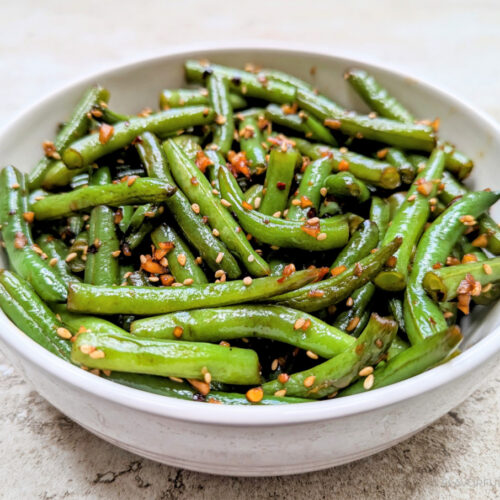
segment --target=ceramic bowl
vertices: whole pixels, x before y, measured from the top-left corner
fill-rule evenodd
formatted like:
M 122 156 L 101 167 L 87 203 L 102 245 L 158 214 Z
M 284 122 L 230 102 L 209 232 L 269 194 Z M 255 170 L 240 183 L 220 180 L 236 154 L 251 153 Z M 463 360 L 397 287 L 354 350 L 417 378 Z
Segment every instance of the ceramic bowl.
M 5 354 L 40 394 L 59 410 L 91 432 L 116 445 L 153 460 L 192 470 L 225 475 L 259 476 L 299 473 L 335 466 L 370 455 L 396 444 L 427 426 L 467 398 L 487 377 L 500 360 L 500 303 L 493 308 L 479 310 L 462 326 L 466 337 L 462 354 L 449 362 L 408 380 L 374 391 L 341 399 L 278 407 L 212 405 L 173 399 L 131 389 L 92 375 L 57 358 L 33 342 L 0 313 L 0 337 Z M 40 156 L 42 140 L 53 137 L 54 126 L 65 119 L 83 90 L 96 81 L 110 89 L 112 108 L 123 112 L 138 111 L 147 106 L 156 107 L 159 91 L 164 88 L 184 86 L 183 61 L 188 58 L 207 58 L 215 62 L 242 67 L 248 61 L 289 72 L 312 83 L 320 90 L 345 106 L 363 111 L 365 106 L 344 81 L 343 72 L 352 66 L 368 69 L 398 98 L 409 106 L 417 116 L 441 119 L 441 136 L 457 144 L 477 162 L 469 183 L 476 188 L 500 187 L 500 129 L 494 122 L 464 101 L 418 79 L 375 65 L 318 51 L 254 45 L 249 47 L 176 50 L 165 55 L 115 68 L 80 80 L 52 94 L 24 112 L 0 133 L 0 157 L 2 164 L 12 163 L 25 172 L 31 169 Z M 5 255 L 0 255 L 0 265 L 6 265 Z

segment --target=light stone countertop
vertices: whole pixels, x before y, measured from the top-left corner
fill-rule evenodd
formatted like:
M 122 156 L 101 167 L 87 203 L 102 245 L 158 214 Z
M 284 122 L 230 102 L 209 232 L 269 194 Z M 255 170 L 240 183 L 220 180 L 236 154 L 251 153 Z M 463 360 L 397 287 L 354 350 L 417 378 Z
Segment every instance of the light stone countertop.
M 467 1 L 461 0 L 405 2 L 392 0 L 335 2 L 327 1 L 224 2 L 187 0 L 180 2 L 142 0 L 138 2 L 90 0 L 84 2 L 20 0 L 0 3 L 0 127 L 24 106 L 82 74 L 102 70 L 111 65 L 161 53 L 181 43 L 209 40 L 230 43 L 244 39 L 261 39 L 318 44 L 334 52 L 379 61 L 447 87 L 500 120 L 500 66 L 497 58 L 500 45 L 500 4 L 494 0 Z M 95 499 L 148 498 L 157 499 L 278 498 L 328 498 L 487 499 L 500 498 L 499 368 L 468 400 L 415 437 L 373 457 L 326 471 L 290 477 L 244 479 L 216 477 L 172 468 L 132 455 L 94 437 L 47 404 L 10 366 L 9 360 L 0 354 L 0 499 L 38 498 L 43 499 L 82 498 Z

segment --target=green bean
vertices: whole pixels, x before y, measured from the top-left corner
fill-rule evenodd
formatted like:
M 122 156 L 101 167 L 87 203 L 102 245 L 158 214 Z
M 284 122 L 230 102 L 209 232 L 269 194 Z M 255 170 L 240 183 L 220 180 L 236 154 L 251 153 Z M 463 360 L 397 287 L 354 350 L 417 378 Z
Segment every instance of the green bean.
M 346 244 L 349 234 L 349 229 L 346 216 L 339 216 L 321 220 L 317 219 L 314 223 L 284 220 L 277 217 L 268 216 L 253 210 L 247 210 L 244 206 L 243 194 L 232 175 L 220 169 L 219 174 L 219 182 L 223 198 L 231 204 L 231 210 L 236 214 L 241 225 L 245 231 L 253 235 L 258 240 L 271 245 L 288 248 L 300 248 L 312 251 L 317 250 L 324 250 L 341 247 Z
M 353 69 L 346 73 L 346 78 L 366 103 L 381 116 L 387 118 L 409 124 L 413 124 L 415 119 L 411 113 L 400 103 L 383 87 L 376 81 L 374 77 L 362 70 Z M 446 168 L 456 174 L 461 179 L 468 176 L 473 166 L 472 160 L 462 153 L 455 150 L 454 146 L 448 143 L 443 143 L 443 149 L 446 154 Z
M 200 213 L 208 217 L 211 228 L 217 230 L 221 240 L 228 248 L 238 256 L 250 273 L 255 276 L 263 276 L 269 274 L 269 269 L 267 264 L 254 250 L 242 231 L 238 232 L 238 226 L 236 222 L 218 197 L 212 193 L 212 188 L 209 181 L 201 173 L 198 168 L 173 141 L 170 140 L 164 143 L 164 149 L 174 177 L 182 190 L 193 204 L 198 206 Z M 225 259 L 224 253 L 215 260 L 219 263 Z M 192 183 L 193 178 L 197 179 L 197 183 Z M 219 175 L 224 170 L 219 168 Z
M 47 256 L 47 260 L 54 270 L 67 285 L 71 282 L 80 280 L 70 270 L 68 264 L 65 260 L 69 254 L 67 247 L 63 241 L 47 234 L 43 234 L 35 241 L 38 245 Z
M 318 213 L 321 199 L 321 189 L 326 178 L 332 169 L 332 163 L 330 159 L 326 158 L 321 158 L 310 163 L 306 168 L 304 172 L 297 191 L 292 200 L 292 203 L 286 216 L 287 220 L 301 220 L 310 218 Z M 304 207 L 300 204 L 301 200 L 307 203 L 311 202 L 312 205 Z M 294 203 L 293 200 L 299 200 Z
M 474 245 L 469 241 L 465 235 L 462 235 L 459 239 L 457 243 L 457 247 L 460 248 L 461 254 L 461 258 L 466 255 L 471 255 L 475 257 L 477 261 L 484 261 L 488 259 L 488 258 L 484 251 L 480 248 Z
M 241 276 L 241 271 L 235 259 L 228 250 L 224 243 L 214 236 L 209 226 L 203 222 L 202 216 L 194 212 L 191 207 L 191 203 L 181 190 L 177 190 L 173 195 L 164 202 L 174 217 L 184 236 L 198 251 L 201 257 L 213 271 L 223 269 L 229 278 L 233 279 Z M 141 142 L 137 146 L 138 151 L 150 177 L 156 177 L 173 185 L 175 184 L 169 168 L 165 154 L 157 138 L 153 134 L 143 133 Z M 218 257 L 222 252 L 225 258 L 218 262 Z
M 11 267 L 23 278 L 26 279 L 40 296 L 46 301 L 64 301 L 67 296 L 67 288 L 64 281 L 49 264 L 47 260 L 43 259 L 34 246 L 30 224 L 33 213 L 28 210 L 28 194 L 25 176 L 18 171 L 12 166 L 5 166 L 0 173 L 0 224 L 2 236 Z
M 375 284 L 384 290 L 399 291 L 404 289 L 408 274 L 408 267 L 414 246 L 418 241 L 430 214 L 430 208 L 429 199 L 435 197 L 444 167 L 444 152 L 437 148 L 432 154 L 424 170 L 420 172 L 415 181 L 409 189 L 407 198 L 395 215 L 391 225 L 387 231 L 382 244 L 387 243 L 397 236 L 403 237 L 403 243 L 395 255 L 396 261 L 392 268 L 381 272 L 375 279 Z
M 135 117 L 132 115 L 126 115 L 112 110 L 105 106 L 99 106 L 99 110 L 102 114 L 102 116 L 98 117 L 100 121 L 110 124 L 115 124 L 121 122 L 127 121 Z
M 370 107 L 374 111 L 381 116 L 394 120 L 409 123 L 416 121 L 411 113 L 400 103 L 394 97 L 390 95 L 388 91 L 377 82 L 373 76 L 369 75 L 366 71 L 359 69 L 351 69 L 345 73 L 345 78 L 352 86 L 355 90 Z
M 182 148 L 191 160 L 195 161 L 197 156 L 202 149 L 200 145 L 200 140 L 198 136 L 184 134 L 171 139 L 175 142 Z
M 160 94 L 159 103 L 162 110 L 187 106 L 204 105 L 209 105 L 209 91 L 205 88 L 200 88 L 198 89 L 171 89 L 163 90 Z M 238 109 L 245 108 L 247 104 L 246 100 L 238 94 L 230 93 L 229 95 L 229 99 L 233 109 Z
M 166 255 L 168 262 L 168 266 L 172 275 L 178 283 L 183 283 L 189 280 L 189 283 L 209 283 L 201 267 L 196 263 L 195 258 L 187 245 L 174 230 L 174 229 L 164 224 L 155 229 L 151 236 L 153 242 L 158 250 L 162 251 L 162 243 L 172 243 L 173 247 Z
M 460 292 L 460 287 L 465 279 L 467 283 L 464 293 L 470 293 L 469 287 L 474 287 L 473 295 L 479 295 L 482 287 L 500 280 L 500 257 L 484 260 L 483 261 L 466 263 L 438 269 L 434 269 L 426 273 L 423 280 L 423 287 L 432 298 L 436 301 L 449 301 L 455 299 Z
M 322 281 L 305 286 L 298 290 L 269 298 L 268 302 L 290 307 L 308 312 L 312 312 L 317 311 L 346 299 L 356 290 L 372 279 L 380 270 L 386 261 L 397 249 L 401 243 L 401 239 L 397 237 L 394 241 L 381 248 L 375 253 L 369 255 L 339 274 Z
M 305 111 L 300 111 L 298 114 L 285 112 L 279 105 L 274 104 L 270 104 L 266 107 L 265 114 L 266 118 L 273 123 L 286 127 L 304 134 L 306 138 L 318 141 L 335 146 L 337 146 L 337 142 L 329 130 L 321 123 L 314 118 L 309 116 Z
M 388 227 L 390 219 L 390 208 L 388 202 L 384 199 L 377 196 L 372 196 L 369 216 L 370 220 L 376 224 L 378 228 L 379 239 L 380 243 L 384 237 Z
M 371 251 L 376 247 L 379 241 L 379 231 L 377 225 L 373 222 L 369 220 L 365 220 L 360 225 L 348 242 L 344 248 L 340 251 L 331 267 L 333 269 L 341 266 L 350 267 L 360 260 L 370 255 Z
M 161 202 L 174 194 L 176 188 L 163 181 L 147 178 L 137 178 L 133 183 L 121 182 L 113 184 L 90 186 L 66 193 L 50 195 L 34 203 L 31 207 L 35 213 L 35 218 L 39 220 L 54 219 L 71 215 L 77 211 L 101 205 L 107 205 L 117 207 L 127 204 L 138 204 L 150 202 Z
M 421 237 L 415 256 L 412 271 L 408 280 L 404 304 L 404 315 L 407 334 L 411 343 L 415 344 L 432 335 L 446 328 L 446 322 L 439 308 L 427 295 L 422 286 L 424 274 L 431 269 L 433 265 L 439 263 L 443 264 L 456 242 L 465 231 L 467 227 L 464 223 L 464 216 L 469 216 L 474 219 L 479 216 L 500 198 L 500 193 L 483 191 L 468 193 L 454 203 L 433 222 Z
M 358 373 L 363 367 L 373 365 L 388 348 L 397 332 L 397 325 L 393 320 L 381 317 L 373 313 L 367 326 L 354 345 L 342 353 L 310 369 L 292 374 L 284 384 L 277 380 L 267 382 L 262 385 L 265 394 L 273 394 L 277 391 L 285 390 L 287 395 L 317 399 L 334 394 L 338 390 L 347 386 L 358 377 Z
M 271 275 L 274 276 L 281 276 L 285 268 L 289 263 L 282 259 L 278 258 L 274 258 L 269 261 L 269 265 L 271 270 Z
M 230 90 L 242 95 L 280 103 L 290 103 L 294 101 L 295 97 L 295 88 L 291 85 L 273 80 L 268 81 L 258 77 L 258 75 L 245 71 L 215 64 L 203 64 L 194 60 L 189 60 L 185 62 L 185 69 L 187 80 L 192 82 L 203 83 L 208 77 L 214 73 L 223 77 L 228 81 Z
M 76 254 L 76 257 L 70 260 L 68 263 L 70 270 L 74 273 L 79 273 L 85 270 L 85 262 L 87 258 L 87 252 L 89 244 L 88 235 L 88 231 L 81 231 L 75 238 L 68 251 L 68 255 L 74 253 Z
M 203 380 L 205 374 L 210 372 L 212 380 L 226 383 L 246 385 L 260 383 L 259 365 L 257 354 L 250 349 L 231 348 L 205 343 L 198 343 L 157 339 L 142 339 L 125 334 L 85 332 L 80 334 L 74 342 L 71 355 L 73 362 L 92 368 L 164 376 L 183 377 L 192 379 Z M 101 353 L 97 357 L 94 352 Z
M 84 228 L 85 222 L 82 215 L 75 215 L 68 218 L 68 226 L 67 226 L 70 233 L 74 236 L 78 235 Z
M 347 112 L 325 97 L 317 94 L 310 90 L 298 89 L 296 97 L 300 106 L 327 124 L 347 135 L 362 138 L 383 142 L 400 148 L 429 151 L 433 149 L 435 142 L 435 137 L 431 127 L 423 124 L 408 124 L 383 118 L 374 118 Z
M 240 118 L 239 127 L 240 150 L 245 153 L 248 160 L 248 165 L 251 173 L 255 173 L 259 169 L 266 167 L 266 151 L 263 146 L 264 138 L 259 127 L 259 123 L 257 117 L 253 116 L 245 116 L 240 114 L 235 116 Z
M 393 358 L 397 355 L 406 350 L 410 347 L 409 343 L 403 340 L 397 335 L 396 335 L 389 348 L 387 352 L 387 360 L 391 360 Z M 381 365 L 381 361 L 377 366 L 377 367 Z
M 148 279 L 146 275 L 143 271 L 139 270 L 140 271 L 135 271 L 128 275 L 126 279 L 126 284 L 132 286 L 151 286 L 151 282 Z
M 75 189 L 74 184 L 72 182 L 75 177 L 87 172 L 89 167 L 83 167 L 79 169 L 68 169 L 62 161 L 55 161 L 46 171 L 42 181 L 42 186 L 44 189 L 51 190 L 55 188 L 63 187 L 72 184 L 72 188 Z
M 208 79 L 207 87 L 209 92 L 210 103 L 217 115 L 215 119 L 215 127 L 213 137 L 213 142 L 221 153 L 226 156 L 232 145 L 234 133 L 234 127 L 233 110 L 230 102 L 228 85 L 227 80 L 216 74 L 212 74 Z
M 303 271 L 298 271 L 286 279 L 271 277 L 255 279 L 249 285 L 247 280 L 236 280 L 228 282 L 193 285 L 182 287 L 164 287 L 160 288 L 140 287 L 98 287 L 86 284 L 72 283 L 69 289 L 68 310 L 96 314 L 131 314 L 150 315 L 166 313 L 197 308 L 224 306 L 254 301 L 258 299 L 263 299 L 297 289 L 318 278 L 321 272 L 315 268 Z
M 328 193 L 333 195 L 338 198 L 344 199 L 353 198 L 360 203 L 367 201 L 370 197 L 370 192 L 364 182 L 358 179 L 352 174 L 348 172 L 338 172 L 338 173 L 330 175 L 324 180 L 324 185 L 327 189 Z
M 260 184 L 253 184 L 244 194 L 244 199 L 257 210 L 260 206 L 264 186 Z
M 262 201 L 260 205 L 260 212 L 266 215 L 272 215 L 278 212 L 280 213 L 279 218 L 286 208 L 295 168 L 299 155 L 296 151 L 290 150 L 284 152 L 273 148 L 270 154 L 265 180 Z
M 328 200 L 324 200 L 324 202 L 320 204 L 319 212 L 319 216 L 322 217 L 328 217 L 340 214 L 342 211 L 340 206 L 337 202 Z
M 157 217 L 163 213 L 163 207 L 150 203 L 138 206 L 134 211 L 131 217 L 127 228 L 129 232 L 137 231 L 145 221 Z
M 0 269 L 0 306 L 8 317 L 27 335 L 33 340 L 49 351 L 68 360 L 71 347 L 68 339 L 72 334 L 63 328 L 62 324 L 54 314 L 39 297 L 27 282 L 9 271 Z
M 351 297 L 353 301 L 353 305 L 338 315 L 333 323 L 333 326 L 342 330 L 351 332 L 356 338 L 364 327 L 362 320 L 368 313 L 367 309 L 374 295 L 376 288 L 370 281 L 360 288 L 354 291 Z
M 96 285 L 120 285 L 118 257 L 120 251 L 120 247 L 115 228 L 114 217 L 114 211 L 109 207 L 104 205 L 94 206 L 91 212 L 89 222 L 89 241 L 91 244 L 88 250 L 85 271 L 84 282 Z M 111 177 L 109 168 L 105 167 L 100 167 L 92 176 L 91 181 L 91 186 L 107 186 L 111 181 Z
M 401 208 L 403 204 L 406 200 L 408 196 L 408 192 L 404 191 L 400 191 L 402 192 L 397 192 L 390 195 L 387 199 L 389 206 L 389 221 L 393 221 L 396 214 Z
M 385 158 L 389 163 L 397 168 L 400 175 L 401 179 L 404 184 L 411 184 L 414 180 L 417 174 L 417 170 L 415 166 L 410 162 L 406 156 L 400 149 L 394 148 L 388 148 Z
M 148 222 L 144 222 L 137 230 L 127 235 L 124 242 L 123 247 L 128 247 L 129 250 L 132 250 L 138 247 L 147 236 L 153 231 L 154 227 L 152 223 Z
M 121 122 L 114 125 L 111 136 L 103 139 L 101 132 L 83 137 L 66 148 L 62 154 L 63 161 L 70 168 L 79 168 L 92 163 L 99 158 L 128 145 L 138 136 L 147 131 L 154 133 L 165 133 L 187 128 L 192 126 L 212 123 L 215 117 L 214 111 L 205 107 L 198 106 L 194 107 L 179 108 L 164 111 L 145 117 L 135 117 L 126 122 Z
M 76 175 L 72 178 L 69 184 L 71 189 L 77 189 L 81 187 L 83 187 L 89 184 L 90 174 L 89 176 L 88 169 L 85 170 L 88 170 L 84 172 Z
M 310 351 L 324 358 L 330 358 L 343 351 L 353 344 L 354 338 L 312 316 L 296 310 L 279 306 L 245 305 L 230 307 L 184 311 L 135 321 L 131 326 L 131 333 L 140 337 L 175 339 L 180 326 L 182 333 L 181 339 L 188 341 L 216 342 L 245 337 L 256 337 L 279 341 Z M 302 329 L 298 324 L 304 324 Z
M 297 88 L 312 89 L 312 85 L 294 76 L 287 73 L 272 69 L 259 69 L 258 75 L 268 80 L 276 81 L 286 85 L 290 85 Z
M 376 368 L 373 373 L 374 377 L 374 384 L 369 388 L 365 388 L 363 379 L 348 387 L 339 393 L 339 397 L 343 397 L 360 393 L 368 390 L 372 390 L 405 380 L 421 373 L 435 366 L 444 360 L 455 351 L 462 338 L 459 328 L 455 326 L 443 330 L 432 336 L 425 339 L 418 344 L 410 347 L 388 361 L 385 365 Z
M 479 217 L 479 233 L 487 235 L 487 249 L 495 255 L 500 255 L 500 230 L 498 225 L 487 212 Z M 444 172 L 442 180 L 444 185 L 443 189 L 439 196 L 442 201 L 447 204 L 451 203 L 456 198 L 462 196 L 469 191 L 467 187 L 460 183 L 449 172 Z
M 57 152 L 56 158 L 74 141 L 85 134 L 88 130 L 90 121 L 88 117 L 89 112 L 102 101 L 106 102 L 109 98 L 109 94 L 107 90 L 96 86 L 87 90 L 80 99 L 73 111 L 71 117 L 55 138 L 54 145 Z M 44 181 L 47 174 L 50 172 L 50 178 L 54 180 L 52 169 L 58 163 L 59 173 L 64 172 L 64 175 L 68 175 L 56 159 L 45 156 L 41 159 L 37 165 L 29 175 L 28 182 L 29 188 L 32 190 L 40 187 Z M 46 180 L 50 184 L 53 180 Z
M 403 309 L 403 301 L 398 297 L 390 297 L 388 301 L 389 308 L 393 317 L 397 321 L 399 328 L 402 332 L 406 332 Z
M 397 168 L 391 165 L 356 153 L 350 152 L 342 148 L 338 149 L 318 144 L 312 144 L 305 140 L 297 138 L 292 138 L 301 154 L 309 156 L 311 159 L 316 160 L 325 156 L 331 159 L 333 171 L 338 171 L 342 168 L 348 168 L 350 173 L 362 180 L 374 185 L 387 189 L 394 189 L 400 185 L 401 180 Z

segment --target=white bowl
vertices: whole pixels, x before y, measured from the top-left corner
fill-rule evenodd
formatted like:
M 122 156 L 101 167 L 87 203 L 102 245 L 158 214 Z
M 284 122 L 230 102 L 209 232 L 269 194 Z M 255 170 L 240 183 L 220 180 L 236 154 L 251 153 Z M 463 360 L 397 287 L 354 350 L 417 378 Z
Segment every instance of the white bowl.
M 90 374 L 57 358 L 33 342 L 0 313 L 0 337 L 9 359 L 50 403 L 91 432 L 118 446 L 157 461 L 193 470 L 226 475 L 258 476 L 300 473 L 334 466 L 364 457 L 390 447 L 427 426 L 464 400 L 488 375 L 500 359 L 500 303 L 493 308 L 479 310 L 464 328 L 466 339 L 463 353 L 449 362 L 411 379 L 374 391 L 341 399 L 278 407 L 222 406 L 172 399 L 128 388 Z M 395 95 L 421 117 L 441 117 L 441 135 L 456 143 L 477 162 L 473 175 L 474 187 L 499 187 L 500 129 L 488 117 L 461 100 L 432 86 L 396 72 L 354 60 L 311 51 L 253 46 L 249 47 L 186 50 L 116 68 L 81 80 L 47 97 L 23 113 L 0 133 L 0 157 L 2 164 L 12 163 L 25 172 L 31 169 L 41 154 L 40 142 L 53 136 L 55 124 L 65 119 L 78 97 L 89 85 L 98 82 L 111 90 L 113 109 L 124 112 L 137 111 L 146 106 L 155 107 L 161 88 L 184 86 L 183 63 L 186 58 L 207 58 L 215 62 L 241 67 L 247 61 L 283 70 L 310 81 L 325 93 L 346 106 L 362 110 L 366 108 L 343 80 L 344 70 L 354 66 L 368 69 Z M 6 265 L 2 254 L 0 265 Z

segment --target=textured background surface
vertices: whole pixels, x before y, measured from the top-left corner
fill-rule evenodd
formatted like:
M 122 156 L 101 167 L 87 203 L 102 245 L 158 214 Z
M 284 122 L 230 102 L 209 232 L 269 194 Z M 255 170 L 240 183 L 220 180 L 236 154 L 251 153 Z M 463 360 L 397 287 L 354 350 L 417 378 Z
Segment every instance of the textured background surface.
M 187 1 L 181 2 L 125 1 L 45 2 L 17 0 L 0 5 L 0 127 L 25 105 L 82 74 L 105 69 L 108 65 L 157 54 L 180 43 L 210 40 L 228 42 L 251 38 L 319 44 L 335 52 L 380 61 L 443 85 L 500 119 L 500 66 L 497 59 L 500 46 L 500 5 L 495 1 L 430 1 L 408 2 L 379 0 L 375 9 L 372 2 L 286 1 L 241 3 Z M 48 405 L 15 373 L 8 360 L 0 354 L 0 498 L 91 498 L 95 499 L 142 498 L 166 499 L 231 498 L 394 498 L 443 499 L 498 498 L 500 494 L 499 368 L 468 401 L 413 438 L 374 457 L 331 470 L 292 477 L 260 479 L 218 478 L 163 466 L 124 452 L 92 436 Z

